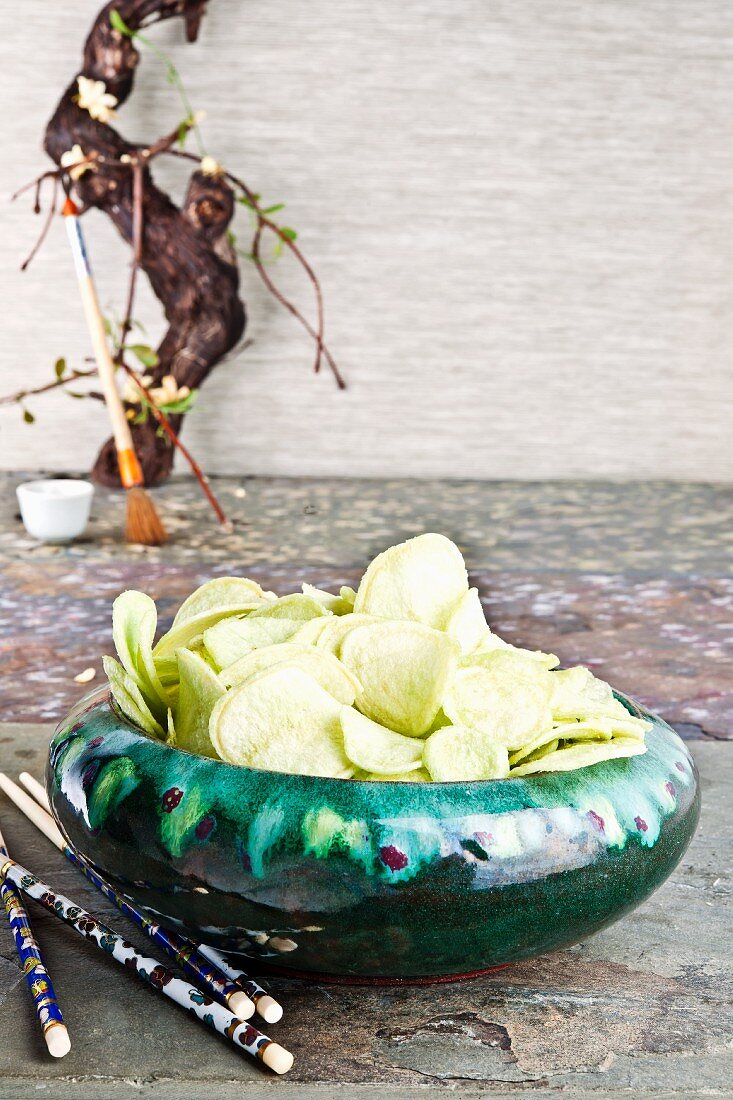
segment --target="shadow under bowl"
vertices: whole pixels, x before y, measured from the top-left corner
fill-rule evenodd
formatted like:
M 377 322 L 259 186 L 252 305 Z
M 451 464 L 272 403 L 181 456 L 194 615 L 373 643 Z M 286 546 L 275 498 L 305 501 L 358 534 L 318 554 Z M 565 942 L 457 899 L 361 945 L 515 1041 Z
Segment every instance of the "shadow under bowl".
M 51 744 L 47 781 L 54 815 L 71 844 L 123 894 L 170 926 L 194 938 L 283 971 L 347 981 L 436 980 L 464 976 L 578 942 L 634 909 L 671 874 L 691 840 L 700 813 L 697 771 L 683 742 L 664 721 L 618 693 L 630 713 L 652 722 L 645 755 L 602 762 L 576 771 L 497 781 L 446 783 L 377 783 L 302 776 L 248 769 L 193 755 L 148 737 L 115 710 L 106 690 L 87 697 L 58 728 Z

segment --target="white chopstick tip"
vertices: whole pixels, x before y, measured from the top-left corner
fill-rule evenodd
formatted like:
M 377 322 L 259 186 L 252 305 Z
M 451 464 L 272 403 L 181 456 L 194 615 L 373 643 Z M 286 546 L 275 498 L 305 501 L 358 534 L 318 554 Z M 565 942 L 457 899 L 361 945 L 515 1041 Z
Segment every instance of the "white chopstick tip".
M 262 1062 L 277 1074 L 286 1074 L 292 1067 L 294 1060 L 293 1055 L 279 1044 L 271 1042 L 264 1050 L 262 1054 Z
M 243 991 L 232 993 L 227 1000 L 227 1004 L 229 1008 L 239 1019 L 247 1020 L 255 1013 L 255 1004 Z
M 55 1058 L 61 1058 L 68 1054 L 71 1049 L 71 1043 L 67 1028 L 63 1023 L 54 1023 L 44 1032 L 44 1036 L 49 1053 Z
M 275 999 L 268 995 L 257 997 L 256 1004 L 256 1009 L 259 1015 L 268 1023 L 277 1023 L 282 1019 L 283 1013 L 283 1008 Z

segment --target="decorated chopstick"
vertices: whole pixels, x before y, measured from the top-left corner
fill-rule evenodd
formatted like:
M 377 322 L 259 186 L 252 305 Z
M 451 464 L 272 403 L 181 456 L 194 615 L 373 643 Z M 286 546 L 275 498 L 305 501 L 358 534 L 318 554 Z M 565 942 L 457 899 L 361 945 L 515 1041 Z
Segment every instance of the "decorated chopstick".
M 198 947 L 199 952 L 215 966 L 246 992 L 255 1004 L 258 1013 L 268 1024 L 277 1022 L 283 1017 L 283 1007 L 266 990 L 244 972 L 232 966 L 227 956 L 209 945 L 201 943 Z
M 255 1005 L 246 992 L 200 953 L 194 943 L 150 919 L 123 898 L 67 843 L 50 814 L 40 803 L 49 805 L 46 793 L 40 783 L 27 773 L 20 776 L 26 788 L 32 791 L 37 801 L 31 798 L 5 775 L 0 772 L 0 787 L 15 804 L 84 875 L 92 884 L 175 961 L 191 980 L 200 984 L 216 999 L 242 1020 L 250 1019 L 255 1010 Z
M 3 875 L 0 879 L 0 897 L 4 905 L 25 977 L 34 1002 L 35 1010 L 49 1053 L 54 1057 L 60 1058 L 66 1055 L 71 1047 L 69 1035 L 60 1010 L 50 976 L 46 968 L 26 911 L 16 891 Z M 9 856 L 4 840 L 0 831 L 0 862 Z
M 0 872 L 25 894 L 35 899 L 48 911 L 113 958 L 127 969 L 132 970 L 140 979 L 195 1016 L 210 1028 L 261 1061 L 276 1073 L 284 1074 L 292 1067 L 293 1055 L 248 1023 L 233 1015 L 195 987 L 190 986 L 154 957 L 145 956 L 113 929 L 63 895 L 53 893 L 49 886 L 11 858 L 2 857 Z
M 187 955 L 204 970 L 208 963 L 247 997 L 251 1005 L 241 1001 L 228 1001 L 228 1006 L 243 1018 L 248 1019 L 255 1010 L 268 1023 L 278 1022 L 283 1016 L 282 1006 L 261 986 L 243 971 L 231 965 L 227 957 L 211 946 L 204 944 L 197 944 L 177 934 L 166 933 L 180 944 L 173 956 L 177 959 L 181 951 L 196 953 Z M 49 838 L 111 901 L 143 928 L 142 921 L 147 919 L 123 899 L 116 895 L 112 887 L 97 875 L 74 849 L 66 843 L 60 832 L 52 821 L 55 831 L 54 836 Z M 36 801 L 50 814 L 51 808 L 47 793 L 43 785 L 28 772 L 21 772 L 19 780 Z M 22 811 L 34 821 L 27 802 L 16 800 L 14 792 L 22 794 L 19 788 L 0 773 L 0 785 Z M 166 945 L 161 942 L 161 946 L 171 953 Z M 200 974 L 196 980 L 204 980 Z

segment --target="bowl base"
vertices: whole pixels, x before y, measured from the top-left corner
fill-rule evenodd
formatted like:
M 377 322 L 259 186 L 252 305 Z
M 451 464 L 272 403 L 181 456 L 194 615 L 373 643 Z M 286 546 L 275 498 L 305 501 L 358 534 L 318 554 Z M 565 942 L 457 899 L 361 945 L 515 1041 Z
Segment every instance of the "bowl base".
M 269 965 L 257 959 L 256 968 L 252 966 L 252 959 L 246 956 L 242 956 L 257 973 L 269 978 L 280 977 L 320 983 L 340 985 L 397 987 L 402 986 L 421 986 L 457 982 L 471 980 L 492 974 L 513 964 L 510 963 L 500 964 L 477 970 L 454 974 L 433 976 L 397 977 L 368 977 L 322 973 L 314 971 L 303 971 L 286 967 Z

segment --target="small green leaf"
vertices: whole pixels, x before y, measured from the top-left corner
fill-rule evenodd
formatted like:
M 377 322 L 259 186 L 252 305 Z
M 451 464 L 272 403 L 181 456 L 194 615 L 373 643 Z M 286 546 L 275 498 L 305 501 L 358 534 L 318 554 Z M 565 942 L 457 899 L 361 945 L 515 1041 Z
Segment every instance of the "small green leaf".
M 66 394 L 70 397 L 76 399 L 83 399 L 87 397 L 87 394 L 85 393 L 75 391 L 65 390 Z
M 117 10 L 113 9 L 110 13 L 109 20 L 112 27 L 120 33 L 131 38 L 135 35 L 132 30 L 124 21 Z
M 111 337 L 113 333 L 113 325 L 111 320 L 106 316 L 102 317 L 104 330 L 107 336 Z
M 293 229 L 289 227 L 282 227 L 280 232 L 287 240 L 294 241 L 297 239 L 297 232 Z
M 165 414 L 182 414 L 188 412 L 192 407 L 196 400 L 197 392 L 198 391 L 194 390 L 182 399 L 159 406 Z
M 266 208 L 261 211 L 262 214 L 267 215 L 277 212 L 285 208 L 285 203 L 278 203 Z
M 231 230 L 227 230 L 226 237 L 227 241 L 232 248 L 236 248 L 236 240 L 237 242 L 236 234 Z
M 178 144 L 181 149 L 185 147 L 186 140 L 190 126 L 189 120 L 185 119 L 179 124 L 178 131 Z
M 23 419 L 25 423 L 29 424 L 33 424 L 36 418 L 27 408 L 23 408 Z
M 56 360 L 54 367 L 55 374 L 57 379 L 60 380 L 62 379 L 66 371 L 67 365 L 65 358 L 61 357 Z
M 127 350 L 133 353 L 142 364 L 147 367 L 154 367 L 158 365 L 159 359 L 157 352 L 152 348 L 147 345 L 139 344 L 127 346 Z

